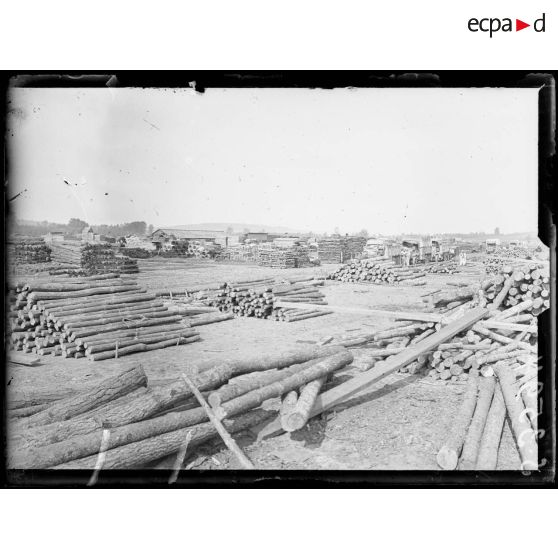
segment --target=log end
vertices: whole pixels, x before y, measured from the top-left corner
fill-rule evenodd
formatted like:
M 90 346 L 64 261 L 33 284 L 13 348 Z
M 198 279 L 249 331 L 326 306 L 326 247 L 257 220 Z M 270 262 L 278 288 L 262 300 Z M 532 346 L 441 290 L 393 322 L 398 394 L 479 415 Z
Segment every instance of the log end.
M 439 451 L 436 458 L 438 464 L 442 469 L 447 470 L 456 470 L 458 462 L 458 457 L 457 453 L 454 449 L 444 446 Z

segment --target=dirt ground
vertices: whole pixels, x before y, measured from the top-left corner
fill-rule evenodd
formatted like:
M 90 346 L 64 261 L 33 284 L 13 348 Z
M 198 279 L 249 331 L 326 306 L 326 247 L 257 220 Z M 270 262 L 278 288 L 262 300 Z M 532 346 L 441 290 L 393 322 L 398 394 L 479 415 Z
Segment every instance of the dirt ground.
M 443 442 L 464 392 L 464 385 L 431 380 L 423 375 L 395 373 L 353 399 L 314 419 L 301 431 L 257 442 L 255 432 L 243 434 L 238 440 L 258 469 L 437 470 L 435 456 Z M 304 342 L 316 341 L 324 336 L 360 331 L 365 332 L 391 325 L 391 319 L 337 312 L 329 315 L 291 323 L 242 318 L 199 327 L 202 340 L 192 344 L 132 355 L 116 360 L 95 362 L 46 356 L 38 366 L 32 368 L 8 363 L 6 376 L 8 400 L 19 400 L 23 394 L 47 392 L 55 390 L 83 389 L 136 363 L 142 363 L 151 384 L 162 384 L 179 377 L 185 364 L 211 359 L 227 359 L 272 351 L 277 347 L 300 348 Z M 139 260 L 140 270 L 137 281 L 149 289 L 184 288 L 202 284 L 266 277 L 305 277 L 324 274 L 337 266 L 329 265 L 315 268 L 272 270 L 251 265 L 223 263 L 206 260 L 151 260 Z M 419 287 L 349 284 L 330 281 L 322 289 L 330 305 L 350 307 L 366 307 L 389 310 L 427 310 L 419 296 L 455 281 L 475 282 L 479 277 L 474 268 L 466 268 L 463 273 L 451 275 L 427 275 L 427 285 Z M 199 448 L 186 459 L 185 467 L 205 469 L 238 468 L 235 458 L 219 444 L 209 444 Z M 520 460 L 508 425 L 506 425 L 500 446 L 498 470 L 519 470 Z M 338 373 L 328 387 L 360 373 L 356 365 Z M 366 354 L 366 349 L 354 349 L 355 365 Z M 267 402 L 266 407 L 278 408 L 278 400 Z

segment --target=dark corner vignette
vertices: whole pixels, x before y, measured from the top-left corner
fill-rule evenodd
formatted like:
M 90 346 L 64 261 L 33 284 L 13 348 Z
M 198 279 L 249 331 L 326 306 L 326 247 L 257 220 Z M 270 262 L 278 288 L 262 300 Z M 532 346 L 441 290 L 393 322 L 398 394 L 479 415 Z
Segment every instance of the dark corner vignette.
M 542 381 L 542 412 L 539 417 L 539 429 L 546 433 L 539 439 L 539 463 L 543 464 L 540 470 L 527 472 L 515 471 L 385 471 L 265 470 L 247 471 L 181 470 L 174 484 L 169 486 L 169 472 L 153 470 L 101 470 L 94 486 L 98 488 L 123 487 L 172 487 L 195 488 L 232 487 L 257 488 L 303 487 L 307 488 L 378 487 L 441 487 L 445 486 L 460 487 L 544 487 L 555 482 L 556 427 L 553 414 L 556 401 L 555 383 L 556 347 L 556 166 L 556 72 L 497 72 L 439 71 L 347 72 L 240 71 L 236 72 L 134 72 L 130 71 L 66 72 L 47 72 L 3 72 L 2 81 L 4 116 L 4 214 L 1 245 L 4 252 L 4 286 L 7 282 L 6 245 L 10 216 L 10 201 L 6 187 L 10 164 L 6 149 L 9 142 L 8 117 L 10 109 L 7 99 L 9 87 L 50 88 L 126 88 L 193 88 L 199 95 L 212 88 L 351 88 L 394 88 L 518 87 L 539 89 L 538 138 L 538 161 L 539 239 L 550 248 L 551 306 L 538 321 L 538 342 Z M 9 487 L 84 487 L 91 479 L 91 470 L 59 471 L 50 469 L 6 470 L 6 447 L 3 443 L 2 485 Z M 2 385 L 4 428 L 7 424 L 6 383 L 10 379 L 5 377 Z M 8 305 L 4 297 L 4 316 Z

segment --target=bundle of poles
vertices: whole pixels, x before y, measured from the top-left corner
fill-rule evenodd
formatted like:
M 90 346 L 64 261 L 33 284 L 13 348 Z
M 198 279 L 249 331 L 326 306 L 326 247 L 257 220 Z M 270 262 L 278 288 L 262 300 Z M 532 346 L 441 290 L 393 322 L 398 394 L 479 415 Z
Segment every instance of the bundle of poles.
M 221 320 L 222 316 L 208 317 L 206 308 L 191 306 L 184 308 L 169 307 L 154 295 L 139 287 L 134 280 L 121 278 L 116 274 L 105 274 L 86 278 L 70 278 L 48 279 L 48 282 L 18 283 L 12 286 L 8 298 L 10 309 L 8 314 L 11 333 L 9 338 L 14 349 L 38 354 L 101 360 L 198 341 L 200 337 L 194 327 Z M 194 316 L 187 324 L 183 323 L 183 316 Z
M 405 267 L 397 266 L 393 261 L 380 258 L 371 258 L 347 263 L 329 275 L 328 279 L 345 282 L 358 283 L 391 284 L 397 284 L 414 285 L 420 278 L 425 277 L 426 273 L 420 270 Z
M 86 390 L 68 395 L 58 400 L 9 411 L 8 435 L 10 448 L 8 467 L 20 469 L 49 468 L 74 469 L 94 469 L 103 442 L 105 469 L 121 469 L 150 466 L 169 456 L 179 454 L 188 438 L 188 453 L 197 446 L 216 437 L 218 430 L 213 422 L 208 422 L 208 412 L 193 396 L 191 385 L 208 401 L 214 417 L 229 434 L 234 434 L 274 418 L 277 413 L 258 408 L 267 400 L 281 397 L 293 391 L 311 389 L 317 395 L 322 380 L 351 364 L 353 355 L 342 347 L 313 347 L 299 350 L 260 355 L 256 357 L 207 362 L 184 368 L 189 382 L 178 379 L 165 385 L 149 386 L 142 366 L 132 367 Z M 306 395 L 297 408 L 296 425 L 308 419 L 315 396 Z
M 427 273 L 442 274 L 454 274 L 458 272 L 457 266 L 457 262 L 453 261 L 449 261 L 447 262 L 443 262 L 428 264 L 422 267 L 421 270 Z

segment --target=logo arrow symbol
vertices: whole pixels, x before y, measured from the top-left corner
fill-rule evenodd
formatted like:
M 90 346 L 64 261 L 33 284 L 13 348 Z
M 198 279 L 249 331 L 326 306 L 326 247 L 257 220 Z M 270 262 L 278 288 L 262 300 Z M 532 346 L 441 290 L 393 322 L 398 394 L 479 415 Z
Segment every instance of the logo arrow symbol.
M 526 28 L 531 26 L 530 25 L 530 24 L 523 22 L 522 20 L 516 19 L 516 32 Z

